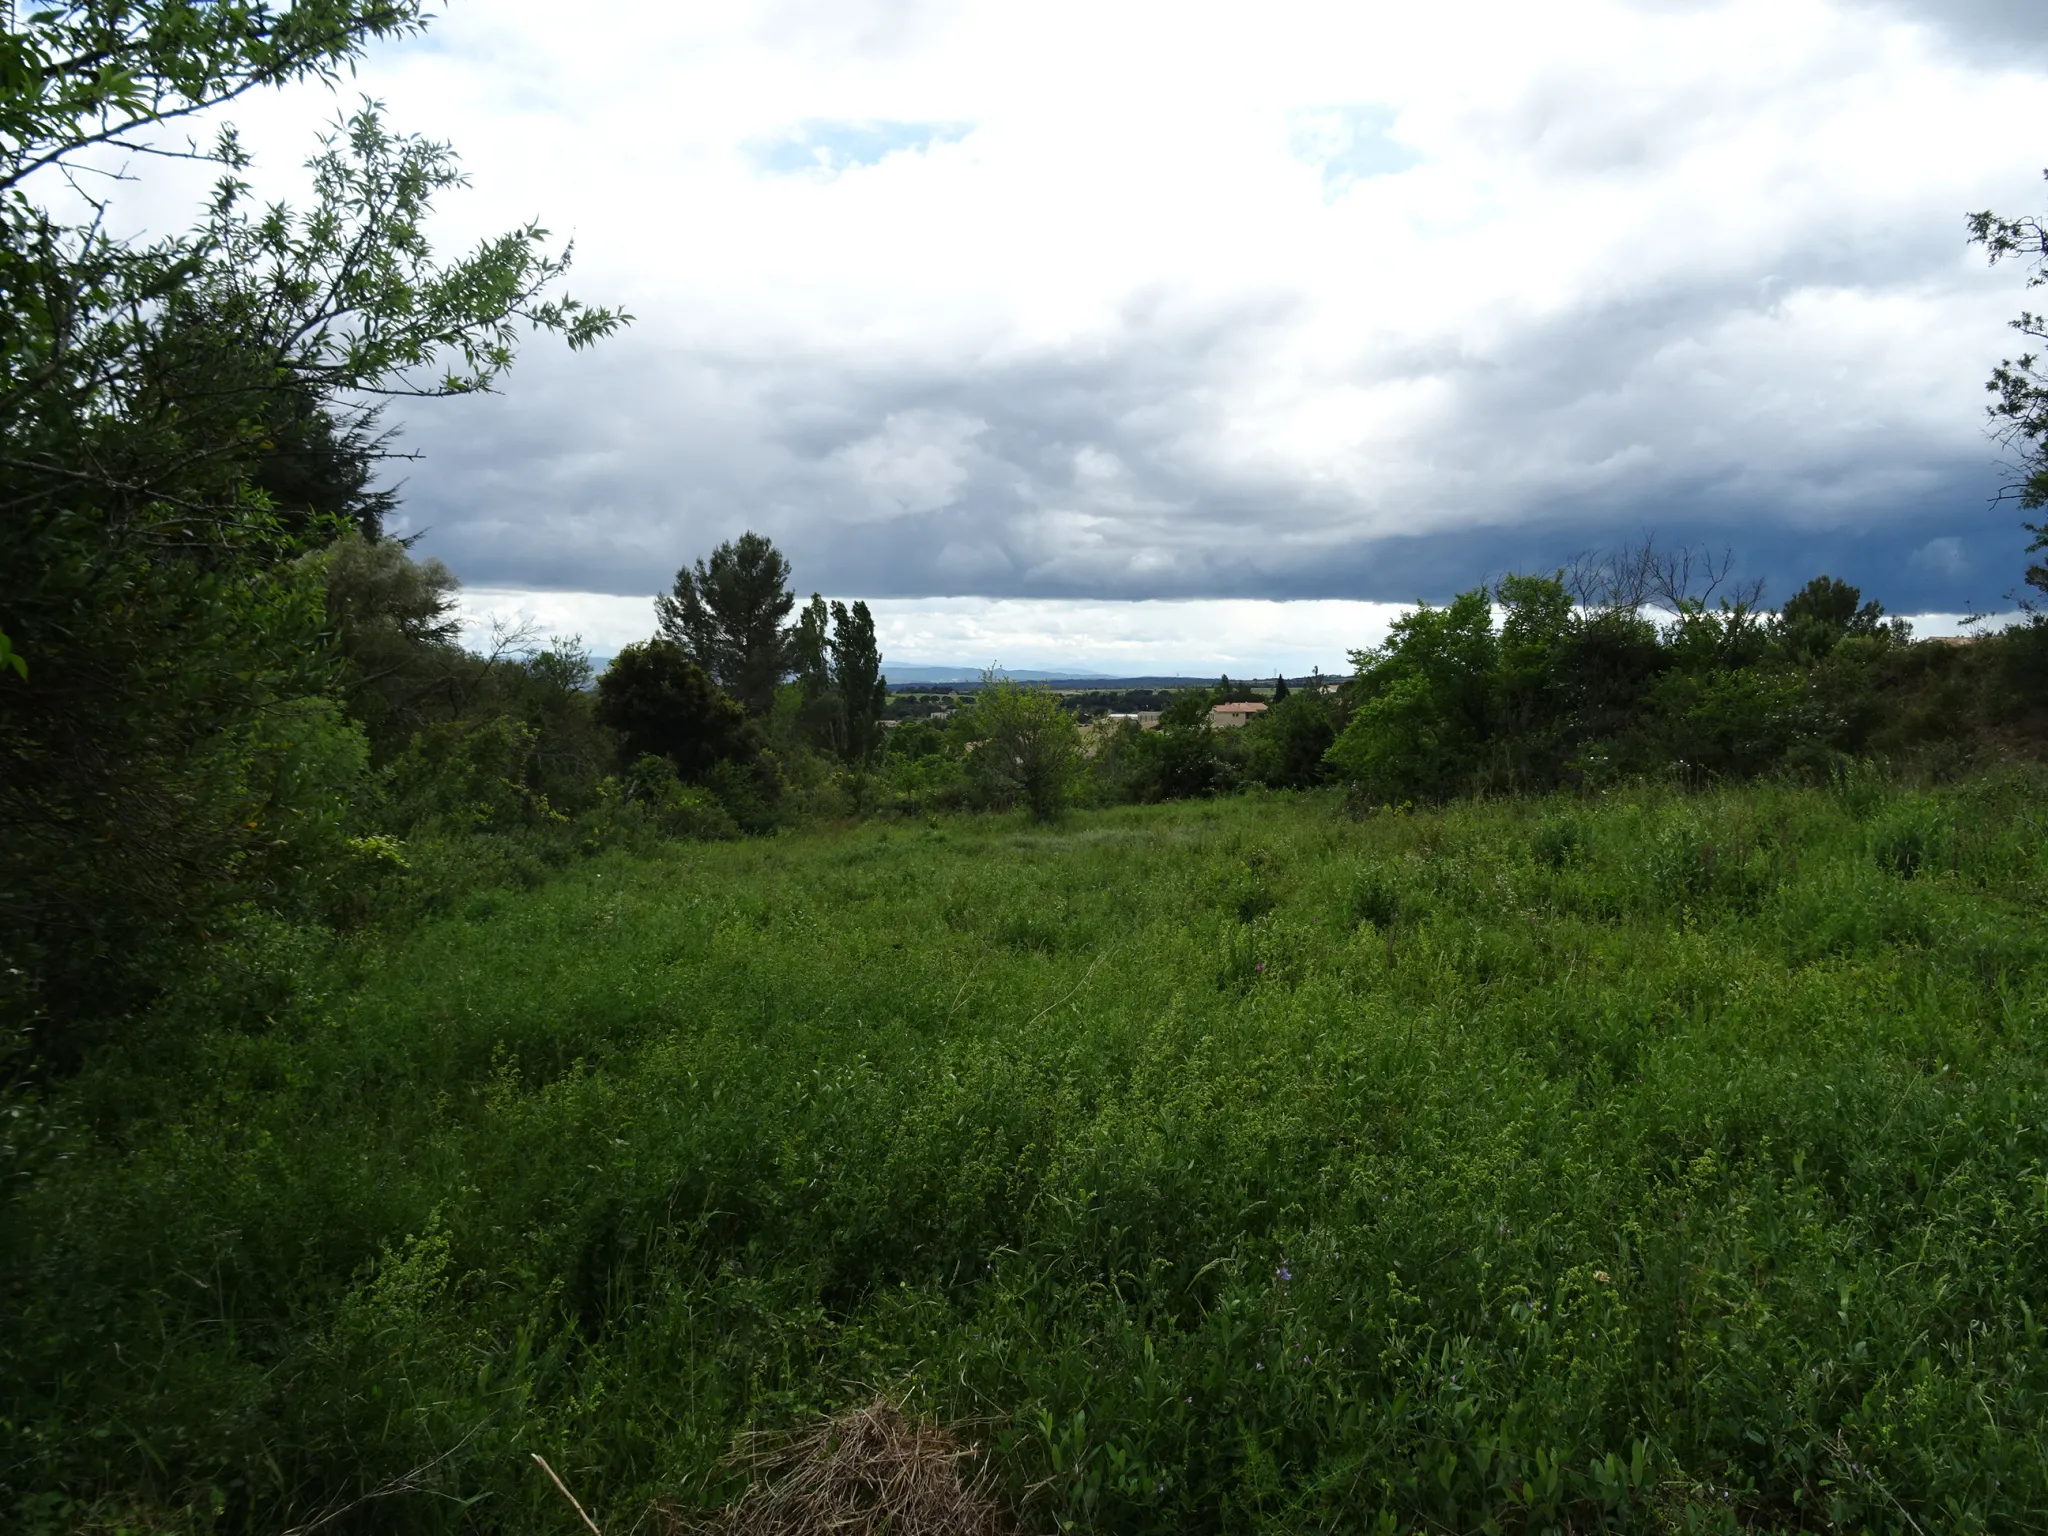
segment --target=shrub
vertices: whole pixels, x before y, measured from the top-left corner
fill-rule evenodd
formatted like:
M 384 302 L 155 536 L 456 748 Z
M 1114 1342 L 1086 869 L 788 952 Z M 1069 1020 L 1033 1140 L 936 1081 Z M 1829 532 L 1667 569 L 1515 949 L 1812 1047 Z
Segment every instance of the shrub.
M 1440 799 L 1467 787 L 1489 729 L 1497 649 L 1491 615 L 1491 594 L 1483 588 L 1461 594 L 1444 610 L 1423 605 L 1395 622 L 1387 644 L 1376 651 L 1356 653 L 1358 673 L 1351 686 L 1361 701 L 1326 755 L 1329 766 L 1369 799 L 1386 803 Z
M 531 727 L 509 717 L 501 716 L 435 725 L 416 733 L 407 749 L 385 772 L 390 823 L 406 836 L 428 830 L 442 834 L 503 829 L 527 824 L 546 813 L 545 805 L 525 787 L 535 738 Z
M 1038 821 L 1053 819 L 1070 801 L 1080 774 L 1081 758 L 1078 725 L 1053 692 L 1041 686 L 1029 686 L 989 673 L 979 691 L 968 728 L 978 744 L 972 754 L 973 776 L 985 804 L 1000 809 L 1022 802 Z
M 1272 788 L 1309 788 L 1323 781 L 1328 773 L 1325 757 L 1336 738 L 1331 707 L 1321 696 L 1308 693 L 1295 693 L 1278 702 L 1245 729 L 1248 776 Z
M 653 823 L 669 836 L 712 840 L 738 836 L 739 823 L 709 786 L 683 783 L 671 759 L 653 754 L 644 754 L 634 762 L 621 782 L 625 799 L 643 808 Z
M 683 778 L 698 778 L 718 763 L 749 753 L 744 710 L 713 683 L 709 675 L 671 641 L 658 639 L 624 647 L 598 681 L 598 710 L 601 721 L 618 735 L 628 759 L 653 754 L 670 758 Z

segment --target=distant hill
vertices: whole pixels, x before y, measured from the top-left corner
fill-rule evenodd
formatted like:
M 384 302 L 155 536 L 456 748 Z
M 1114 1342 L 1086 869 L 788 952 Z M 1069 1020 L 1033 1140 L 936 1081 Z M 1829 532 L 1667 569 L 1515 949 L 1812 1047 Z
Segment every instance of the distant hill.
M 1089 673 L 1005 671 L 1005 675 L 1020 681 L 1041 682 L 1057 687 L 1078 690 L 1101 690 L 1158 689 L 1213 686 L 1217 681 L 1216 675 L 1161 675 L 1117 676 Z M 885 662 L 884 669 L 890 689 L 927 688 L 939 683 L 972 688 L 979 685 L 980 673 L 941 668 L 890 668 Z M 1253 687 L 1270 687 L 1271 678 L 1250 677 L 1240 680 Z M 1290 687 L 1297 687 L 1307 680 L 1305 676 L 1289 679 Z M 1339 681 L 1339 677 L 1326 675 L 1326 681 Z M 939 675 L 924 676 L 925 671 Z
M 891 684 L 978 683 L 982 675 L 983 668 L 975 667 L 891 664 L 884 658 L 883 670 Z M 1106 676 L 1100 673 L 1068 671 L 1056 672 L 1007 668 L 1000 668 L 1002 675 L 1021 681 L 1066 681 L 1070 680 L 1095 681 Z

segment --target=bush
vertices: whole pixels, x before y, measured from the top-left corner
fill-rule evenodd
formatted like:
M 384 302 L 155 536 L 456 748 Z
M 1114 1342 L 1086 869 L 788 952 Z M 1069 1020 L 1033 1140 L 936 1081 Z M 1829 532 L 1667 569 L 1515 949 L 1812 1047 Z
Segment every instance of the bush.
M 1221 735 L 1205 722 L 1190 724 L 1169 724 L 1147 732 L 1130 723 L 1120 728 L 1101 764 L 1105 782 L 1114 785 L 1114 797 L 1140 803 L 1205 797 L 1229 786 L 1230 778 L 1221 749 Z
M 1326 756 L 1330 766 L 1368 800 L 1386 803 L 1440 799 L 1468 787 L 1490 726 L 1497 650 L 1491 615 L 1491 594 L 1483 588 L 1461 594 L 1444 610 L 1423 605 L 1396 621 L 1386 644 L 1377 651 L 1357 653 L 1358 672 L 1351 686 L 1358 705 Z
M 671 759 L 653 754 L 644 754 L 635 761 L 621 781 L 624 799 L 641 807 L 655 826 L 668 836 L 710 840 L 739 836 L 740 824 L 709 786 L 683 783 Z
M 758 749 L 748 738 L 745 714 L 675 642 L 658 639 L 624 647 L 598 681 L 598 716 L 617 735 L 629 760 L 653 753 L 670 759 L 685 780 L 700 777 L 717 765 Z
M 1651 694 L 1653 717 L 1646 728 L 1653 765 L 1667 766 L 1684 782 L 1749 777 L 1780 765 L 1797 742 L 1810 748 L 1826 746 L 1832 737 L 1828 720 L 1810 705 L 1807 683 L 1803 675 L 1786 669 L 1713 667 L 1702 671 L 1674 671 L 1661 680 Z
M 527 779 L 536 736 L 530 727 L 514 718 L 499 716 L 434 725 L 415 734 L 405 752 L 385 771 L 389 823 L 407 837 L 427 830 L 441 835 L 524 826 L 550 814 L 544 802 L 527 789 Z
M 973 777 L 984 804 L 997 809 L 1023 803 L 1037 820 L 1050 820 L 1068 805 L 1080 776 L 1081 758 L 1078 725 L 1051 690 L 986 674 L 966 728 L 976 741 L 971 760 Z
M 1336 739 L 1332 707 L 1317 694 L 1297 692 L 1278 702 L 1244 729 L 1247 776 L 1272 788 L 1307 789 L 1325 781 L 1329 771 L 1324 759 Z

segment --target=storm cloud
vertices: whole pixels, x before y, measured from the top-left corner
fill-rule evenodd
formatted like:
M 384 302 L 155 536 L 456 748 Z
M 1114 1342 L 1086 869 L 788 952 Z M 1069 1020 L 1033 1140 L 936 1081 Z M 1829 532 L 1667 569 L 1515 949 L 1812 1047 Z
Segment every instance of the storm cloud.
M 386 56 L 365 80 L 402 122 L 457 141 L 477 178 L 451 235 L 539 214 L 579 240 L 575 289 L 636 313 L 629 335 L 581 356 L 533 347 L 501 396 L 409 408 L 405 523 L 470 582 L 493 588 L 646 594 L 714 542 L 752 526 L 788 549 L 805 588 L 887 597 L 1434 599 L 1502 570 L 1550 568 L 1582 550 L 1643 535 L 1724 545 L 1780 592 L 1822 568 L 1858 581 L 1904 612 L 1992 604 L 2016 579 L 2021 542 L 1981 392 L 2023 298 L 2022 276 L 1965 247 L 1965 213 L 2033 209 L 2047 152 L 2014 130 L 2048 108 L 2047 33 L 2035 4 L 1884 1 L 1416 6 L 1024 7 L 743 5 L 710 20 L 621 5 L 571 37 L 553 6 L 457 7 L 426 44 Z M 263 126 L 283 156 L 292 118 L 280 110 Z

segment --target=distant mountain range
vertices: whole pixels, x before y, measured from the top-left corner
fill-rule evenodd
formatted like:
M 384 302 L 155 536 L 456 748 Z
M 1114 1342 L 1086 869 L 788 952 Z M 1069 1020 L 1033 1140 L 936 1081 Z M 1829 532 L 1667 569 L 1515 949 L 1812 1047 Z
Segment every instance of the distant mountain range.
M 979 682 L 984 669 L 976 667 L 890 664 L 885 657 L 883 671 L 891 683 L 946 683 Z M 1000 668 L 1000 674 L 1020 681 L 1060 681 L 1105 679 L 1109 675 L 1090 671 L 1048 671 Z
M 1111 690 L 1213 686 L 1217 681 L 1216 675 L 1118 675 L 1089 672 L 1004 669 L 1002 675 L 1019 681 L 1048 683 L 1076 688 Z M 981 669 L 932 666 L 891 666 L 884 660 L 884 672 L 891 690 L 915 688 L 921 689 L 939 685 L 978 685 L 982 675 Z M 1241 681 L 1253 686 L 1270 685 L 1271 677 L 1246 677 Z M 1290 679 L 1290 687 L 1305 681 L 1305 676 Z

